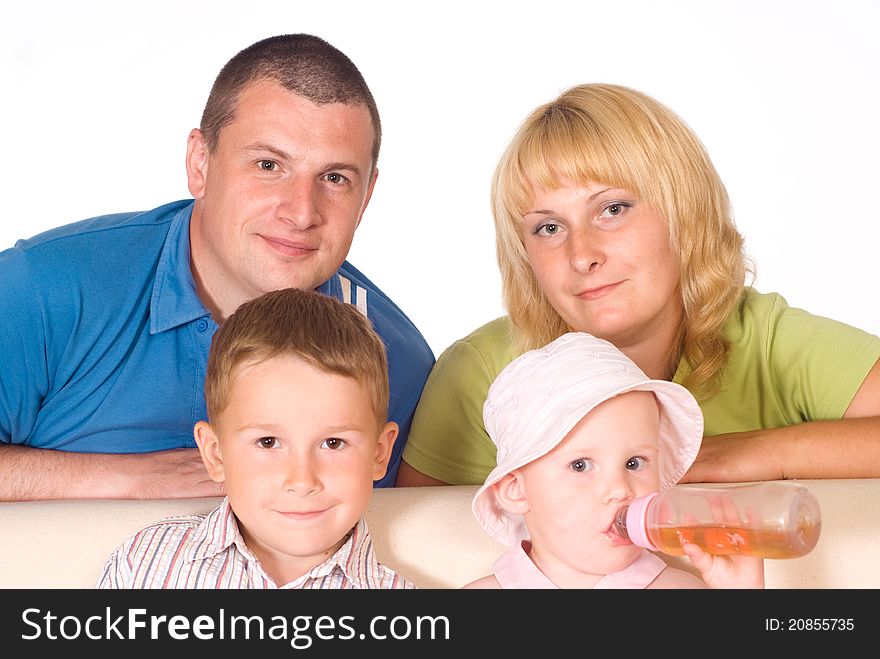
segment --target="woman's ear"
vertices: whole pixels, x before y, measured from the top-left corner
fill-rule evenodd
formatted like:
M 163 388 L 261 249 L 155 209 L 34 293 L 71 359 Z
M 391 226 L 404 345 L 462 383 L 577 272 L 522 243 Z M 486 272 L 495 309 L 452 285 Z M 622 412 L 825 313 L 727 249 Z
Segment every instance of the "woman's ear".
M 530 508 L 522 477 L 517 469 L 503 476 L 500 480 L 493 484 L 492 489 L 499 506 L 507 512 L 514 514 L 525 514 Z
M 200 452 L 201 457 L 210 478 L 214 481 L 220 483 L 224 482 L 225 478 L 222 456 L 218 437 L 211 425 L 204 421 L 200 421 L 195 424 L 194 431 L 194 437 Z

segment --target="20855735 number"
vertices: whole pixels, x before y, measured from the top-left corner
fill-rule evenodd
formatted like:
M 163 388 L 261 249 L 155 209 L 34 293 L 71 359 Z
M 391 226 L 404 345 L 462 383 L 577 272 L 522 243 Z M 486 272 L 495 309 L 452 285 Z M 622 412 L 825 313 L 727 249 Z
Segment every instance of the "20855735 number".
M 855 627 L 853 618 L 787 618 L 783 619 L 775 618 L 765 618 L 765 631 L 852 631 Z

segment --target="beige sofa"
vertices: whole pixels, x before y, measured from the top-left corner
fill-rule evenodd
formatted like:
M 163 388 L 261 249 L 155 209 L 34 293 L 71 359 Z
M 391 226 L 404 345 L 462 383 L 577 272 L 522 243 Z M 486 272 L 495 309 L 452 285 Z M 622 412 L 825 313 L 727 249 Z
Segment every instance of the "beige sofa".
M 107 555 L 129 534 L 165 516 L 210 510 L 217 499 L 190 499 L 186 500 L 139 501 L 94 500 L 21 503 L 0 503 L 0 588 L 93 588 Z M 504 549 L 486 536 L 473 517 L 469 506 L 476 486 L 376 489 L 367 517 L 380 559 L 424 588 L 456 588 L 473 579 L 487 574 L 493 561 Z M 821 536 L 817 546 L 809 555 L 796 559 L 766 561 L 766 584 L 768 588 L 880 588 L 880 479 L 802 481 L 818 498 L 823 516 Z M 669 562 L 687 567 L 686 559 L 668 558 Z

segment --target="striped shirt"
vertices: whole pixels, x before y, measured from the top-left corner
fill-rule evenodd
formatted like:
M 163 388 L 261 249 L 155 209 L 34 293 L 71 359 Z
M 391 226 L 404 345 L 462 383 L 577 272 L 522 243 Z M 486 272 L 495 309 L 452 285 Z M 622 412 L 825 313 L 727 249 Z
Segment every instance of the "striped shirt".
M 210 513 L 166 518 L 143 529 L 130 537 L 112 553 L 106 562 L 96 588 L 109 589 L 176 589 L 180 588 L 227 589 L 274 589 L 279 587 L 263 570 L 258 559 L 246 546 L 239 530 L 237 521 L 226 496 L 217 508 Z M 361 518 L 353 529 L 344 545 L 331 557 L 305 574 L 279 588 L 288 589 L 404 589 L 415 588 L 414 584 L 378 562 L 365 520 Z

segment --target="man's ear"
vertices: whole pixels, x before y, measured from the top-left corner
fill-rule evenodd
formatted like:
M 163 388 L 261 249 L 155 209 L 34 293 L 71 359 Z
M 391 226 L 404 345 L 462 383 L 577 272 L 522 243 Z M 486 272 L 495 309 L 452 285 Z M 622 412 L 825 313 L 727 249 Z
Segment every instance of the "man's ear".
M 214 430 L 211 425 L 204 421 L 200 421 L 195 424 L 194 431 L 194 437 L 200 452 L 201 457 L 210 478 L 214 481 L 220 483 L 224 482 L 225 478 L 222 455 L 218 438 Z
M 530 508 L 523 481 L 519 471 L 515 470 L 504 475 L 502 478 L 492 485 L 492 490 L 497 501 L 500 507 L 507 512 L 513 514 L 524 514 L 530 510 Z
M 371 174 L 364 202 L 363 203 L 360 214 L 357 221 L 356 228 L 360 223 L 371 198 L 379 172 L 378 168 L 374 164 Z
M 188 188 L 192 196 L 196 199 L 202 198 L 205 192 L 208 168 L 208 149 L 202 133 L 199 129 L 193 129 L 189 134 L 186 153 L 186 165 Z
M 373 480 L 378 480 L 386 474 L 388 465 L 392 454 L 392 450 L 399 433 L 399 428 L 397 423 L 393 422 L 387 422 L 378 437 L 375 453 L 373 472 Z

